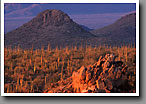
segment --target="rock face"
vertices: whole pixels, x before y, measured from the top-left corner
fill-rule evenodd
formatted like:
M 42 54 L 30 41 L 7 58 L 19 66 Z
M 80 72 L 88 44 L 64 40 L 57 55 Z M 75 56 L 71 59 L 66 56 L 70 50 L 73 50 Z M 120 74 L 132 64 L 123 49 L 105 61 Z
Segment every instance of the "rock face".
M 77 72 L 75 70 L 72 75 L 72 76 L 69 81 L 68 79 L 63 82 L 65 82 L 71 86 L 67 87 L 68 89 L 60 89 L 64 92 L 79 93 L 110 93 L 117 92 L 115 93 L 128 92 L 135 92 L 135 89 L 132 89 L 132 91 L 128 82 L 128 77 L 130 76 L 128 72 L 127 71 L 127 66 L 122 63 L 124 62 L 119 61 L 115 61 L 115 56 L 111 54 L 106 54 L 105 57 L 100 56 L 98 62 L 93 65 L 90 65 L 87 67 L 82 66 Z M 48 90 L 52 90 L 52 88 L 51 88 L 46 91 L 46 92 L 50 92 Z M 53 88 L 57 92 L 59 92 L 55 89 L 57 88 Z M 57 86 L 59 87 L 61 84 Z M 67 88 L 66 87 L 62 87 L 65 88 Z M 67 86 L 66 84 L 65 86 Z M 65 90 L 67 91 L 64 91 Z
M 69 23 L 73 22 L 68 15 L 63 12 L 62 11 L 53 9 L 54 10 L 46 10 L 42 12 L 39 14 L 38 15 L 38 16 L 33 19 L 28 23 L 31 25 L 33 25 L 37 27 L 40 26 L 45 27 L 50 25 L 51 26 L 60 26 L 65 24 L 69 24 Z
M 32 44 L 35 49 L 37 48 L 41 48 L 42 46 L 47 47 L 49 42 L 52 47 L 60 46 L 64 46 L 68 45 L 77 44 L 88 39 L 88 38 L 92 38 L 96 36 L 92 34 L 83 29 L 81 26 L 76 23 L 65 13 L 59 10 L 52 9 L 54 10 L 46 10 L 40 13 L 35 17 L 27 23 L 16 29 L 6 34 L 5 35 L 5 46 L 11 45 L 13 47 L 19 45 L 23 48 L 31 48 L 32 46 Z

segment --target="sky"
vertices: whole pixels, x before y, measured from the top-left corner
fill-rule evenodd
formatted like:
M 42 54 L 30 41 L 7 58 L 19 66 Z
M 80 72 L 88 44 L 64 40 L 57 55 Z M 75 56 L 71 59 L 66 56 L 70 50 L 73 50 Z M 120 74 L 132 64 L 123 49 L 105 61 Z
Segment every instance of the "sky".
M 27 22 L 34 17 L 40 12 L 46 9 L 57 9 L 61 10 L 69 15 L 73 20 L 79 24 L 84 25 L 92 29 L 101 28 L 108 25 L 113 23 L 122 16 L 132 12 L 135 12 L 136 10 L 136 5 L 133 3 L 101 3 L 83 4 L 79 3 L 81 4 L 5 4 L 5 31 L 7 32 L 12 30 L 18 27 Z
M 99 4 L 60 4 L 62 5 L 58 4 L 49 4 L 49 8 L 50 8 L 54 9 L 52 8 L 60 9 L 69 14 L 89 14 L 104 13 L 122 13 L 132 11 L 136 9 L 135 4 L 127 4 L 129 3 L 125 4 L 121 3 L 122 4 L 113 3 L 115 4 L 111 3 L 99 3 L 101 4 L 97 3 Z

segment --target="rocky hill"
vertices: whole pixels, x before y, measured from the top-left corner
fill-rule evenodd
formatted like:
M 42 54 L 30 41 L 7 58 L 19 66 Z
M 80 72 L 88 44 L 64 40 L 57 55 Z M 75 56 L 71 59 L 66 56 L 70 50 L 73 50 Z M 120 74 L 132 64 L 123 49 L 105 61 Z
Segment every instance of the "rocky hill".
M 103 28 L 94 30 L 90 32 L 92 33 L 99 37 L 106 37 L 110 39 L 113 39 L 120 40 L 120 41 L 124 39 L 124 40 L 128 42 L 128 41 L 135 42 L 136 34 L 136 13 L 133 13 L 126 15 L 122 17 L 114 23 L 110 25 Z
M 40 48 L 43 46 L 47 47 L 48 43 L 50 43 L 52 47 L 61 46 L 63 46 L 75 44 L 79 44 L 82 42 L 80 41 L 85 41 L 89 38 L 91 38 L 96 37 L 96 36 L 85 30 L 79 25 L 72 20 L 67 14 L 59 10 L 45 10 L 37 15 L 37 16 L 27 23 L 16 29 L 6 34 L 5 35 L 5 46 L 11 45 L 13 47 L 19 45 L 23 48 L 31 48 L 33 44 L 34 49 L 35 48 Z
M 123 64 L 123 62 L 121 61 L 115 61 L 115 56 L 111 54 L 108 54 L 104 56 L 106 57 L 99 57 L 99 60 L 94 65 L 90 65 L 87 67 L 82 66 L 78 71 L 74 71 L 72 75 L 72 77 L 65 79 L 67 80 L 60 81 L 56 83 L 52 83 L 52 86 L 45 91 L 45 93 L 118 93 L 133 92 L 133 94 L 136 90 L 135 85 L 135 80 L 136 75 L 133 73 L 131 73 L 127 70 L 129 69 L 127 65 Z M 129 78 L 132 78 L 133 80 L 129 80 Z M 133 68 L 135 68 L 134 66 Z

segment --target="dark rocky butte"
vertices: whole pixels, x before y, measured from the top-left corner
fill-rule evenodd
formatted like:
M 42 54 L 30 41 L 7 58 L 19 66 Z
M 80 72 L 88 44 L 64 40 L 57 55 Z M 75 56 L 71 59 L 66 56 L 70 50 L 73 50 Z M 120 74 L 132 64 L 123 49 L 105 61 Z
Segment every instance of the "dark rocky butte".
M 72 20 L 68 15 L 63 12 L 59 10 L 54 10 L 54 9 L 52 10 L 46 10 L 40 13 L 30 21 L 29 22 L 14 30 L 6 34 L 5 35 L 5 46 L 7 46 L 11 45 L 12 47 L 20 45 L 20 47 L 25 48 L 31 48 L 33 44 L 34 49 L 39 48 L 43 47 L 41 46 L 47 47 L 48 43 L 51 44 L 52 47 L 79 44 L 83 41 L 85 41 L 89 38 L 92 38 L 96 36 L 92 34 L 83 29 L 83 28 Z

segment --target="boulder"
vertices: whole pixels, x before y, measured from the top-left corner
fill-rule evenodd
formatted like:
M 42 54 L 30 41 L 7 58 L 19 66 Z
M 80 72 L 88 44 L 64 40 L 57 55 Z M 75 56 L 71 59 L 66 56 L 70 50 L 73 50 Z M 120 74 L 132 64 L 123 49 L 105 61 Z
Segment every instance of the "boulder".
M 102 58 L 104 57 L 100 56 L 98 62 L 96 63 L 97 67 L 100 66 L 101 66 Z
M 85 80 L 86 76 L 86 72 L 85 69 L 86 69 L 83 65 L 79 70 L 79 80 Z
M 99 79 L 97 80 L 96 81 L 96 85 L 98 89 L 100 89 L 105 90 L 106 88 L 104 81 L 100 79 Z
M 79 90 L 80 86 L 79 73 L 77 72 L 73 72 L 72 77 L 72 87 L 74 88 L 74 92 L 79 92 L 80 88 Z
M 91 72 L 90 71 L 86 71 L 86 84 L 91 78 Z
M 108 78 L 106 81 L 105 79 L 105 84 L 107 87 L 107 89 L 112 90 L 113 89 L 112 80 L 111 82 Z
M 122 72 L 119 70 L 116 72 L 116 79 L 120 79 L 121 77 Z
M 96 85 L 93 85 L 90 87 L 87 88 L 92 91 L 96 91 L 97 90 L 95 86 Z
M 114 62 L 115 60 L 115 56 L 112 54 L 111 53 L 107 59 L 108 62 Z
M 82 93 L 88 93 L 88 90 L 85 89 L 80 92 Z
M 103 70 L 107 68 L 110 68 L 110 64 L 111 66 L 110 62 L 106 61 L 105 61 L 103 65 L 102 63 Z

